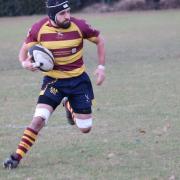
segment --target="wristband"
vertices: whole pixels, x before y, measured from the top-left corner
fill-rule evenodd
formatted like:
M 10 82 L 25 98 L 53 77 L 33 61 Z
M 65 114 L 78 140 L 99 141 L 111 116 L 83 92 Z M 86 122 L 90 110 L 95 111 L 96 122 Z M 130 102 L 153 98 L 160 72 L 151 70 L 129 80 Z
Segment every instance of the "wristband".
M 98 65 L 98 69 L 105 70 L 105 66 L 103 65 Z

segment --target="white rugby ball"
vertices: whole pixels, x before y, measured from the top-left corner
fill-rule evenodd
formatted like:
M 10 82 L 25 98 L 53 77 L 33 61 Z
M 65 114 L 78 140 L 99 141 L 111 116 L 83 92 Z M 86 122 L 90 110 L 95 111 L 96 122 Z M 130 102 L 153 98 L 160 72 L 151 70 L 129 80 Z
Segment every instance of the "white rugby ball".
M 32 57 L 34 67 L 36 67 L 40 69 L 41 71 L 45 71 L 46 72 L 52 70 L 54 66 L 54 58 L 52 52 L 46 48 L 40 45 L 33 45 L 29 50 L 29 55 L 33 56 Z

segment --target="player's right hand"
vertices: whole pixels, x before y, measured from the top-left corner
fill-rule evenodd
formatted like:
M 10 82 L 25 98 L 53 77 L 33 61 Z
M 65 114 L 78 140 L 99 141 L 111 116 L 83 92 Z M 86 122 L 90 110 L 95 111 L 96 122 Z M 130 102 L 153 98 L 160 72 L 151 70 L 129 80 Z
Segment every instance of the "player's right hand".
M 23 68 L 31 71 L 36 71 L 39 69 L 33 65 L 35 64 L 33 63 L 32 62 L 32 56 L 28 56 L 26 60 L 25 58 L 25 60 L 21 62 L 21 64 Z

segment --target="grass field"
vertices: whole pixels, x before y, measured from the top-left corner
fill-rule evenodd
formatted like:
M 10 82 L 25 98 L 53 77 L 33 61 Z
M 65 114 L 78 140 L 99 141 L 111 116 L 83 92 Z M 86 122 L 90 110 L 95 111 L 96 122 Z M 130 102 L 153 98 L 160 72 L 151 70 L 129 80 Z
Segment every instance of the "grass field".
M 86 42 L 85 57 L 85 61 L 94 86 L 96 98 L 96 104 L 93 109 L 94 115 L 94 128 L 90 134 L 81 134 L 77 128 L 67 125 L 64 112 L 62 106 L 59 107 L 50 120 L 48 126 L 42 130 L 36 143 L 16 170 L 9 171 L 0 166 L 0 180 L 49 180 L 53 179 L 62 180 L 176 180 L 180 179 L 180 19 L 180 11 L 155 11 L 106 14 L 93 15 L 77 14 L 75 16 L 86 18 L 90 22 L 101 30 L 106 40 L 107 56 L 106 82 L 100 87 L 95 86 L 95 80 L 93 76 L 93 72 L 97 64 L 96 47 Z M 25 127 L 28 125 L 32 117 L 41 82 L 42 75 L 39 73 L 33 73 L 23 70 L 20 66 L 17 59 L 19 48 L 31 24 L 41 16 L 35 16 L 31 17 L 0 18 L 0 37 L 1 41 L 0 50 L 0 80 L 1 84 L 0 93 L 0 162 L 2 162 L 11 152 L 15 150 Z

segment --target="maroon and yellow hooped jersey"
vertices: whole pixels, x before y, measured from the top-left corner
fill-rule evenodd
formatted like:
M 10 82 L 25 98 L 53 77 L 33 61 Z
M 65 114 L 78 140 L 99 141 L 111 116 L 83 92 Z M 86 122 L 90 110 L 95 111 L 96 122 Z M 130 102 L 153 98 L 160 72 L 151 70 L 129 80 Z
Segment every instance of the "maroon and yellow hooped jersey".
M 94 29 L 83 20 L 81 20 L 71 17 L 71 26 L 67 29 L 58 28 L 53 26 L 50 21 L 48 17 L 42 19 L 38 22 L 34 24 L 30 30 L 26 39 L 25 43 L 30 47 L 35 44 L 39 44 L 49 49 L 53 53 L 55 60 L 55 64 L 54 69 L 48 72 L 44 72 L 44 74 L 54 78 L 69 78 L 78 76 L 85 71 L 85 66 L 83 60 L 83 39 L 86 39 L 92 42 L 96 42 L 99 34 L 98 30 Z

